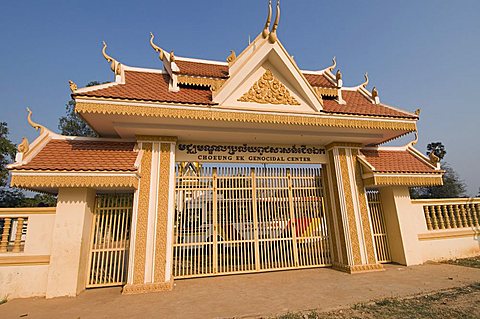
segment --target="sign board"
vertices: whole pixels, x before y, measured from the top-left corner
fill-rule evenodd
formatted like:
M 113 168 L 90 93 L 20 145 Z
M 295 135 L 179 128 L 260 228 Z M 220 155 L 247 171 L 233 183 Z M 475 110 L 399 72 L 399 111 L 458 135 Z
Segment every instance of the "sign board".
M 214 144 L 179 142 L 176 146 L 176 162 L 201 162 L 224 163 L 267 163 L 290 164 L 323 164 L 327 162 L 325 147 L 302 145 L 275 145 L 233 144 L 226 144 L 222 143 Z

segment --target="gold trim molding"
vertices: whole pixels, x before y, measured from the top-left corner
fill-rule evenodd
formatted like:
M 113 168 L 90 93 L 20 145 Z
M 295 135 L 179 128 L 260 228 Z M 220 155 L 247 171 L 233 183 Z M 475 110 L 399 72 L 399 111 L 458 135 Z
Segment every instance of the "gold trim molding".
M 300 105 L 300 103 L 293 97 L 284 84 L 279 81 L 273 74 L 270 70 L 266 70 L 266 71 L 258 81 L 250 88 L 248 92 L 238 99 L 238 101 L 243 102 L 250 102 L 262 104 L 287 105 Z
M 50 256 L 48 255 L 17 255 L 15 256 L 0 256 L 0 266 L 22 266 L 43 265 L 48 265 L 50 262 Z
M 126 295 L 141 294 L 153 292 L 156 292 L 169 291 L 173 290 L 173 285 L 174 281 L 172 279 L 170 282 L 160 283 L 154 283 L 132 284 L 128 284 L 123 287 L 122 294 Z
M 221 87 L 226 81 L 226 79 L 220 79 L 204 77 L 197 77 L 182 75 L 178 75 L 177 78 L 179 84 L 200 86 L 216 88 L 217 89 Z
M 320 96 L 338 97 L 338 89 L 334 88 L 330 88 L 314 87 L 315 92 Z
M 177 142 L 177 137 L 169 136 L 163 136 L 145 135 L 137 135 L 136 137 L 137 141 L 144 142 Z
M 196 109 L 180 109 L 172 107 L 156 107 L 115 104 L 91 103 L 77 102 L 75 110 L 80 113 L 100 114 L 134 116 L 168 118 L 202 120 L 234 122 L 259 123 L 278 124 L 288 125 L 311 126 L 335 127 L 344 128 L 394 130 L 411 132 L 416 131 L 416 125 L 415 121 L 408 122 L 388 121 L 382 119 L 374 120 L 371 118 L 362 119 L 348 118 L 334 118 L 319 116 L 311 116 L 251 113 L 241 112 L 227 112 L 219 110 L 205 109 L 200 110 Z
M 30 188 L 50 188 L 73 187 L 93 187 L 108 188 L 112 187 L 123 188 L 132 188 L 136 189 L 138 186 L 138 177 L 132 176 L 55 176 L 21 175 L 13 175 L 11 181 L 11 187 Z
M 418 234 L 418 239 L 421 240 L 428 240 L 447 239 L 454 238 L 471 237 L 475 238 L 479 236 L 480 236 L 480 230 L 470 229 L 471 228 L 468 229 L 452 230 L 432 231 L 428 233 L 426 233 Z
M 332 142 L 334 143 L 327 144 L 325 147 L 326 150 L 329 150 L 333 148 L 362 148 L 363 146 L 363 144 L 359 143 L 339 142 Z
M 416 176 L 375 176 L 364 179 L 365 186 L 439 186 L 443 185 L 443 180 L 442 175 L 438 174 L 433 176 L 422 175 Z
M 383 271 L 385 270 L 382 264 L 377 264 L 355 265 L 346 265 L 338 263 L 333 263 L 332 266 L 334 269 L 352 274 L 369 272 L 378 271 Z

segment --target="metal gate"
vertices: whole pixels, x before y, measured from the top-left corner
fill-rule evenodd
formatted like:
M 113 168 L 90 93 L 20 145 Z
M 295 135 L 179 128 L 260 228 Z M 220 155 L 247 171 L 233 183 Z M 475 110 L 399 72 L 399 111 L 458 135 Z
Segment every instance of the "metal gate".
M 264 271 L 323 266 L 330 265 L 329 243 L 323 196 L 321 169 L 317 167 L 281 168 L 217 167 L 202 167 L 190 165 L 177 165 L 176 176 L 176 202 L 174 260 L 174 277 L 181 278 Z
M 375 245 L 377 257 L 378 262 L 382 263 L 386 263 L 391 262 L 391 257 L 389 249 L 387 234 L 385 223 L 384 215 L 380 199 L 380 195 L 378 190 L 374 189 L 368 189 L 367 192 L 367 196 L 369 207 Z
M 127 268 L 129 244 L 130 240 L 130 228 L 132 215 L 133 201 L 133 194 L 107 194 L 105 195 L 97 195 L 94 214 L 90 247 L 89 266 L 86 288 L 122 285 L 126 283 Z

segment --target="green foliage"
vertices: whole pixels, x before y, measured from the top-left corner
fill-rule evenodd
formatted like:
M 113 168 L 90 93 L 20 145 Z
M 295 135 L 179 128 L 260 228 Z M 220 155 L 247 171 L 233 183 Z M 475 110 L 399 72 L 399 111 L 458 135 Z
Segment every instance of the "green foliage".
M 96 137 L 97 135 L 88 125 L 85 121 L 80 118 L 75 112 L 75 102 L 72 98 L 66 105 L 66 115 L 61 117 L 60 116 L 58 127 L 62 135 L 73 136 Z M 100 82 L 96 81 L 92 81 L 87 84 L 87 87 L 93 86 L 101 84 Z
M 0 188 L 0 207 L 3 208 L 11 208 L 22 207 L 25 197 L 24 193 L 22 191 L 15 189 L 6 188 L 2 188 L 1 190 Z
M 445 170 L 445 173 L 443 177 L 443 186 L 419 187 L 410 189 L 411 198 L 416 199 L 453 198 L 466 197 L 466 184 L 455 171 L 447 162 L 441 162 L 441 169 Z M 427 156 L 432 152 L 442 161 L 447 152 L 444 146 L 441 142 L 435 142 L 427 145 Z
M 427 155 L 430 155 L 431 151 L 432 152 L 442 161 L 446 154 L 447 153 L 443 144 L 444 143 L 438 142 L 432 142 L 427 145 Z
M 0 187 L 7 185 L 8 175 L 8 171 L 6 165 L 12 161 L 15 156 L 16 150 L 16 146 L 8 138 L 9 130 L 6 122 L 0 122 Z
M 24 193 L 20 190 L 11 188 L 0 188 L 0 208 L 6 208 L 29 207 L 55 207 L 57 200 L 55 196 L 48 194 L 35 194 L 34 197 L 26 197 Z

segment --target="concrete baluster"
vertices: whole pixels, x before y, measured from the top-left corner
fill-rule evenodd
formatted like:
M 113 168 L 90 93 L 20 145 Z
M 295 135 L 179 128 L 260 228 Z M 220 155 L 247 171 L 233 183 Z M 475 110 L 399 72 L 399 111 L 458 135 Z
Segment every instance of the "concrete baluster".
M 11 225 L 11 218 L 7 217 L 5 217 L 4 220 L 3 232 L 2 232 L 0 244 L 0 252 L 7 252 L 8 247 L 9 237 Z
M 20 217 L 17 220 L 17 225 L 15 237 L 14 244 L 12 252 L 20 252 L 21 250 L 21 242 L 23 226 L 24 222 L 24 218 Z

